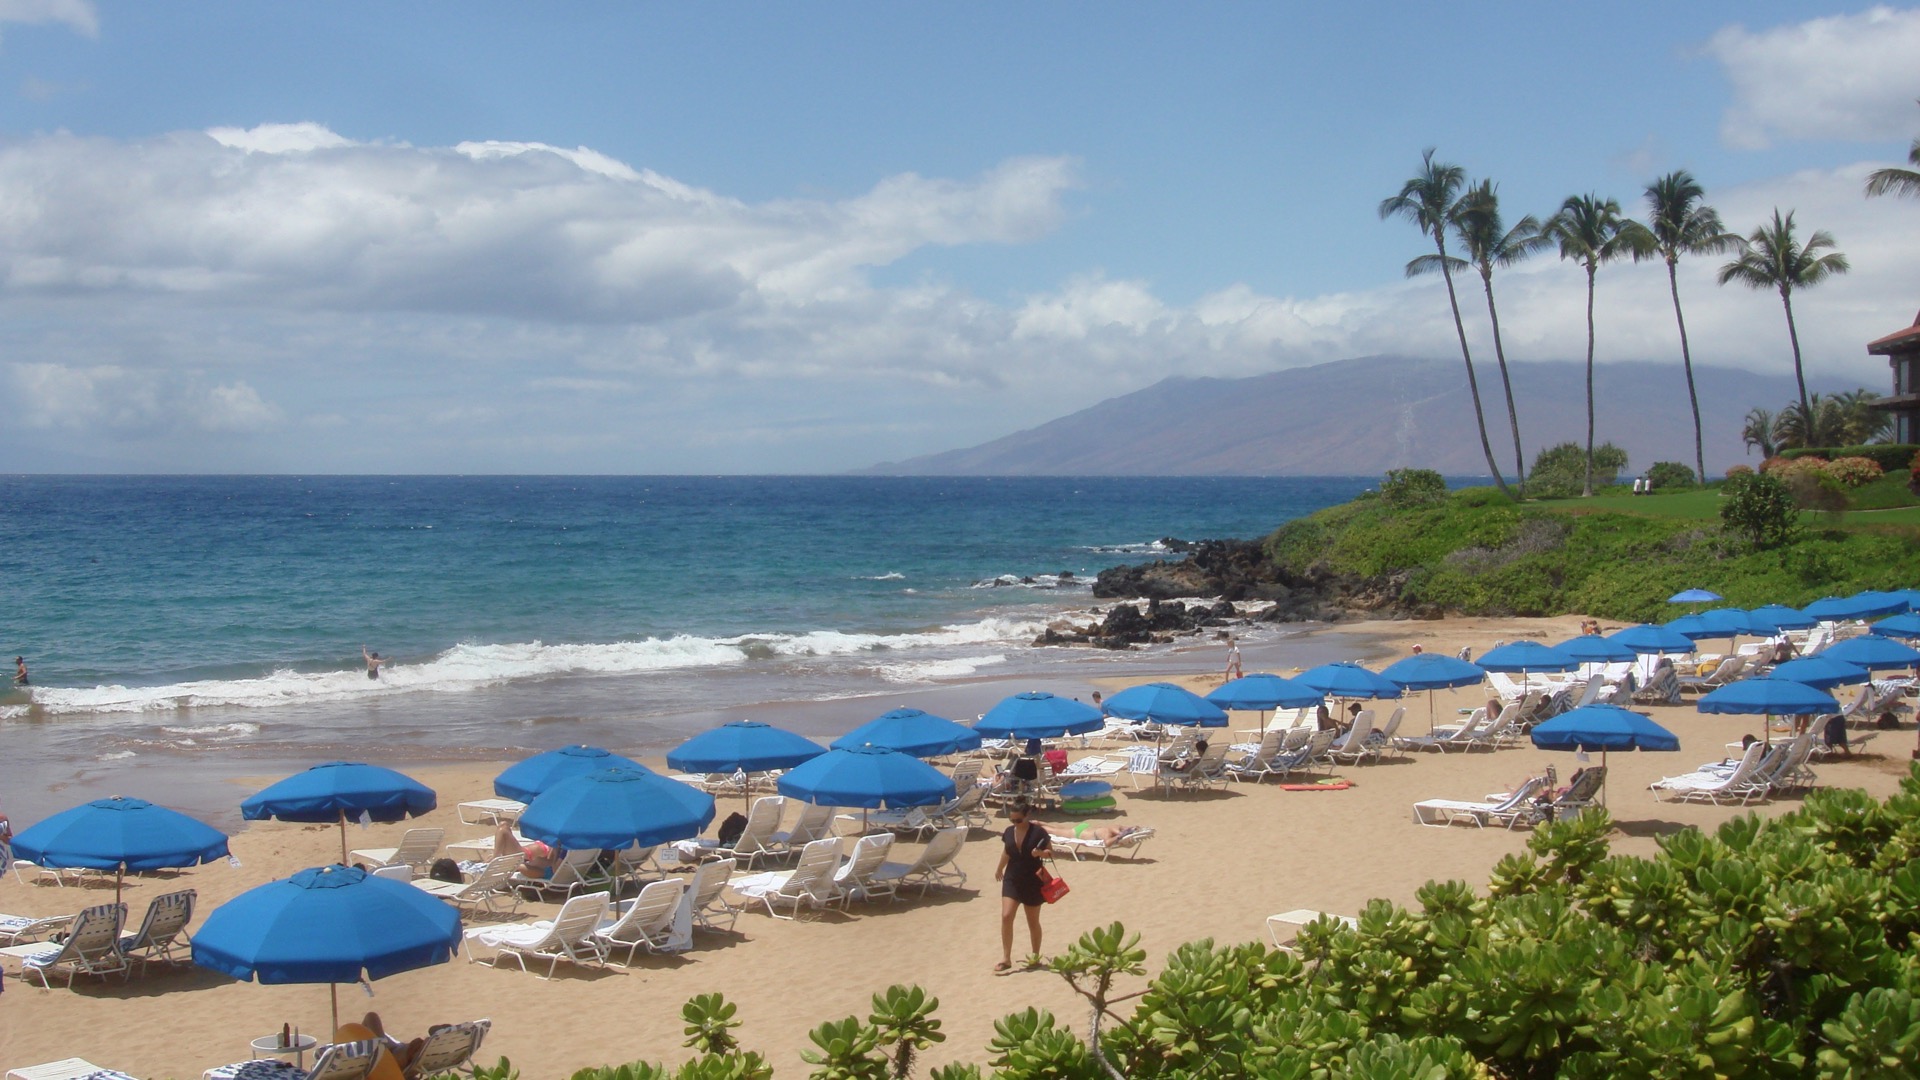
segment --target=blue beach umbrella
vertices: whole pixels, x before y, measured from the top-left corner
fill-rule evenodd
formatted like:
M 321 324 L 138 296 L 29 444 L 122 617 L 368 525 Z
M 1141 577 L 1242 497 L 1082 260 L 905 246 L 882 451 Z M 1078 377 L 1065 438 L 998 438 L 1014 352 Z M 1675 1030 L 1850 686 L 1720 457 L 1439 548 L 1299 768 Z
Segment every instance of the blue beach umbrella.
M 492 788 L 499 797 L 529 803 L 541 793 L 563 780 L 609 768 L 639 768 L 638 762 L 598 747 L 575 745 L 540 753 L 511 765 L 495 778 Z
M 1101 710 L 1085 703 L 1044 692 L 1023 692 L 1002 700 L 981 717 L 972 727 L 984 738 L 1025 740 L 1087 733 L 1099 730 L 1105 725 Z
M 1871 633 L 1881 636 L 1912 639 L 1920 637 L 1920 613 L 1908 613 L 1887 618 L 1873 624 L 1870 628 Z
M 709 794 L 636 765 L 630 768 L 606 768 L 560 781 L 533 799 L 517 821 L 521 834 L 564 849 L 623 849 L 633 846 L 649 846 L 697 836 L 715 817 L 715 799 Z
M 11 845 L 17 857 L 48 868 L 79 868 L 115 871 L 117 903 L 124 873 L 193 866 L 228 856 L 228 838 L 217 830 L 185 814 L 135 798 L 114 797 L 95 800 L 61 812 L 28 827 L 14 837 Z
M 1704 589 L 1696 588 L 1689 588 L 1668 598 L 1668 603 L 1698 603 L 1718 601 L 1724 599 L 1721 595 Z
M 1612 639 L 1598 635 L 1583 635 L 1557 644 L 1552 647 L 1582 663 L 1606 663 L 1629 662 L 1637 659 L 1638 653 L 1630 647 Z
M 1817 621 L 1800 610 L 1779 604 L 1771 604 L 1752 609 L 1748 614 L 1753 618 L 1782 630 L 1807 629 L 1815 626 Z
M 1772 667 L 1770 674 L 1773 678 L 1790 680 L 1823 690 L 1836 686 L 1866 682 L 1871 677 L 1867 669 L 1832 658 L 1824 654 L 1787 661 Z
M 1812 602 L 1801 609 L 1806 616 L 1822 621 L 1841 621 L 1864 618 L 1874 615 L 1890 613 L 1904 604 L 1904 600 L 1889 602 L 1872 598 L 1862 599 L 1858 596 L 1843 598 L 1828 596 Z
M 1643 714 L 1612 704 L 1594 704 L 1570 710 L 1535 726 L 1529 735 L 1536 748 L 1556 750 L 1601 751 L 1604 769 L 1607 752 L 1615 750 L 1635 750 L 1669 752 L 1679 750 L 1678 737 Z
M 1723 608 L 1682 616 L 1664 624 L 1668 629 L 1684 634 L 1691 639 L 1736 638 L 1742 635 L 1769 635 L 1778 631 L 1774 625 L 1755 622 L 1748 613 L 1739 609 Z
M 1864 590 L 1848 598 L 1860 607 L 1865 615 L 1890 614 L 1898 614 L 1912 610 L 1911 590 L 1903 591 Z
M 433 811 L 436 806 L 435 792 L 400 772 L 373 765 L 337 761 L 317 765 L 278 782 L 243 800 L 240 807 L 245 820 L 273 819 L 296 822 L 339 824 L 343 863 L 347 861 L 345 825 L 350 816 L 388 824 Z
M 1223 727 L 1227 725 L 1227 715 L 1221 707 L 1203 697 L 1174 684 L 1158 682 L 1129 687 L 1109 697 L 1103 707 L 1107 714 L 1129 720 L 1186 726 Z
M 681 771 L 719 773 L 754 772 L 791 768 L 826 752 L 820 745 L 793 733 L 760 722 L 743 720 L 730 722 L 692 737 L 667 754 L 668 766 Z
M 1832 696 L 1817 688 L 1789 678 L 1781 678 L 1777 674 L 1739 680 L 1718 688 L 1701 697 L 1695 706 L 1699 712 L 1715 714 L 1758 715 L 1799 715 L 1838 712 L 1840 706 Z
M 777 786 L 780 794 L 812 804 L 877 809 L 892 809 L 940 804 L 954 795 L 954 780 L 912 755 L 877 747 L 865 746 L 856 748 L 831 750 L 782 774 Z
M 1378 674 L 1406 690 L 1426 691 L 1476 685 L 1485 679 L 1485 670 L 1476 664 L 1440 653 L 1418 653 L 1403 658 L 1386 667 Z
M 1645 655 L 1684 654 L 1693 652 L 1695 648 L 1693 640 L 1685 635 L 1662 626 L 1653 624 L 1642 624 L 1626 628 L 1607 636 L 1609 640 L 1628 647 L 1637 653 Z
M 1274 674 L 1256 673 L 1229 681 L 1205 696 L 1208 701 L 1223 709 L 1250 711 L 1268 711 L 1280 708 L 1303 708 L 1319 704 L 1326 696 L 1319 691 Z
M 1920 665 L 1920 651 L 1888 636 L 1869 634 L 1844 640 L 1829 646 L 1818 655 L 1873 670 L 1898 669 Z
M 900 751 L 918 757 L 935 757 L 978 749 L 982 741 L 981 735 L 973 729 L 955 721 L 910 708 L 892 710 L 834 740 L 830 748 L 845 749 L 867 745 Z
M 1482 655 L 1476 663 L 1489 672 L 1545 672 L 1568 671 L 1579 666 L 1580 661 L 1556 648 L 1532 641 L 1520 640 L 1497 647 Z
M 257 980 L 264 984 L 329 983 L 333 1001 L 333 1029 L 338 1029 L 337 983 L 379 978 L 449 961 L 462 939 L 458 909 L 422 890 L 349 867 L 336 865 L 306 869 L 240 894 L 211 912 L 191 938 L 194 963 L 243 981 Z
M 1393 699 L 1401 697 L 1403 692 L 1399 684 L 1353 662 L 1336 662 L 1315 666 L 1293 678 L 1294 682 L 1319 691 L 1326 696 L 1347 699 Z

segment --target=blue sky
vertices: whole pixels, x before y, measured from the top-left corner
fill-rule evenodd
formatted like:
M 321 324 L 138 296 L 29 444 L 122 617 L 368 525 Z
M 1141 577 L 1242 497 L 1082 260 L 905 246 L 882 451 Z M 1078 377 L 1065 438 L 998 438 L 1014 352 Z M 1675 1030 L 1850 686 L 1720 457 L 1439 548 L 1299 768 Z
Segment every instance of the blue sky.
M 1901 157 L 1920 124 L 1920 13 L 1898 8 L 1771 3 L 1571 5 L 1286 4 L 662 5 L 559 8 L 501 4 L 150 5 L 0 0 L 0 206 L 0 380 L 15 419 L 0 430 L 0 467 L 331 471 L 819 471 L 975 443 L 1176 374 L 1236 376 L 1374 352 L 1446 355 L 1451 330 L 1433 285 L 1399 280 L 1420 238 L 1373 213 L 1429 146 L 1499 184 L 1510 215 L 1550 212 L 1566 194 L 1595 189 L 1636 210 L 1639 187 L 1661 170 L 1689 167 L 1742 231 L 1777 203 L 1836 233 L 1857 270 L 1801 302 L 1810 359 L 1876 386 L 1885 376 L 1858 346 L 1909 317 L 1915 205 L 1859 199 L 1859 176 Z M 1685 281 L 1703 360 L 1776 369 L 1787 364 L 1777 304 L 1712 286 L 1707 265 Z M 1511 350 L 1529 360 L 1579 356 L 1578 273 L 1547 258 L 1511 274 Z M 1601 360 L 1662 359 L 1672 349 L 1661 275 L 1641 266 L 1603 282 Z

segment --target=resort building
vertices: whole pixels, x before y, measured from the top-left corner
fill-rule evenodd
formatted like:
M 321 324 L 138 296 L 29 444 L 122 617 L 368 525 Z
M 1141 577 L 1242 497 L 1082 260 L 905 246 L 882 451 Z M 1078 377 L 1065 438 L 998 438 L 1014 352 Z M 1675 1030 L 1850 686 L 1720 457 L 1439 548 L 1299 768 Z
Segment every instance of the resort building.
M 1891 412 L 1893 416 L 1893 442 L 1907 444 L 1920 441 L 1920 316 L 1913 325 L 1873 341 L 1868 346 L 1868 353 L 1888 357 L 1892 372 L 1892 394 L 1873 403 L 1873 407 Z

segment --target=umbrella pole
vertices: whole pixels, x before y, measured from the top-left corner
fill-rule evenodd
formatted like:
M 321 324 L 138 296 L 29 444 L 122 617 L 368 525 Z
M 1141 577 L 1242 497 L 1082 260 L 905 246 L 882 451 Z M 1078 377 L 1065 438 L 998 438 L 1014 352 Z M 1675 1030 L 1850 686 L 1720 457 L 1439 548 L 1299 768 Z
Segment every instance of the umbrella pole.
M 337 983 L 329 983 L 333 1029 L 337 1033 L 340 1028 L 338 1012 Z
M 122 887 L 125 867 L 125 863 L 123 862 L 116 866 L 116 886 L 115 901 L 116 905 L 120 904 L 122 900 Z
M 342 866 L 349 865 L 346 832 L 346 814 L 343 806 L 339 811 L 338 824 L 341 849 L 341 857 L 340 862 Z M 336 1028 L 337 1026 L 337 1014 L 336 1016 Z

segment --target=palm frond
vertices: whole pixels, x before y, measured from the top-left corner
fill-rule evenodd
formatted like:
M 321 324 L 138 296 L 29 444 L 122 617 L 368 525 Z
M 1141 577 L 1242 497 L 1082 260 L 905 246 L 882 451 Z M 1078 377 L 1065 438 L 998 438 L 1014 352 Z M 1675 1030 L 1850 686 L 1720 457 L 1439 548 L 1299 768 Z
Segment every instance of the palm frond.
M 1408 262 L 1405 267 L 1405 276 L 1409 278 L 1441 272 L 1443 268 L 1452 271 L 1462 271 L 1469 265 L 1466 260 L 1451 255 L 1443 256 L 1436 254 L 1424 254 Z
M 1870 174 L 1864 188 L 1866 197 L 1881 197 L 1889 194 L 1908 197 L 1920 197 L 1920 172 L 1899 168 L 1884 168 Z M 1920 142 L 1916 142 L 1916 146 L 1912 154 L 1917 159 L 1915 163 L 1920 165 Z

